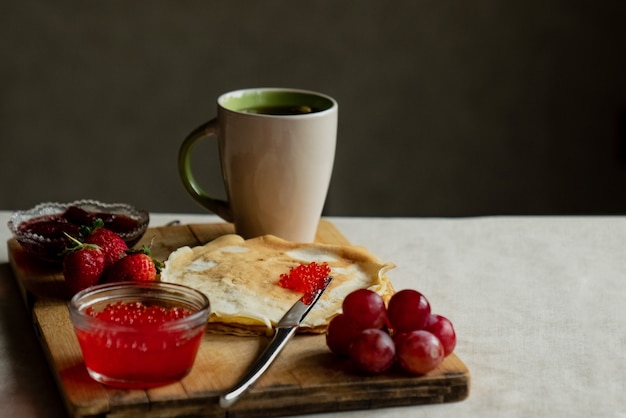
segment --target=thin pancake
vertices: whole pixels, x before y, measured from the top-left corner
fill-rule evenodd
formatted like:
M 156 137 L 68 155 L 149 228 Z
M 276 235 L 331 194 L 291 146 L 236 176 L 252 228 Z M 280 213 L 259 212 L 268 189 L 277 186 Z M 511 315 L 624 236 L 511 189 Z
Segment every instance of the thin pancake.
M 244 335 L 266 333 L 273 333 L 272 328 L 289 308 L 300 298 L 302 294 L 281 287 L 277 284 L 281 274 L 288 273 L 291 268 L 312 262 L 326 262 L 331 270 L 332 282 L 302 325 L 300 332 L 323 332 L 331 318 L 341 311 L 341 304 L 346 295 L 357 288 L 369 288 L 387 299 L 393 294 L 393 288 L 384 273 L 396 266 L 390 263 L 383 263 L 362 247 L 346 245 L 306 244 L 289 242 L 271 235 L 247 240 L 237 235 L 232 234 L 220 237 L 203 246 L 193 247 L 182 247 L 171 254 L 161 275 L 161 280 L 183 284 L 198 289 L 207 295 L 211 303 L 210 330 Z

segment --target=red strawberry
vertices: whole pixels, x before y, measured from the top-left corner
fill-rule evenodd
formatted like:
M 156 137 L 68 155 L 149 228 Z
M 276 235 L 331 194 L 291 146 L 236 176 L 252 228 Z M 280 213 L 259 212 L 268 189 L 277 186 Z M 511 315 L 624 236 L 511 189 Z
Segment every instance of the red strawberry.
M 71 295 L 73 295 L 81 290 L 91 286 L 97 284 L 104 270 L 105 258 L 103 251 L 97 245 L 81 243 L 81 242 L 68 235 L 68 237 L 75 246 L 68 249 L 63 261 L 63 273 L 66 285 Z
M 126 251 L 126 256 L 121 258 L 109 267 L 105 271 L 102 281 L 105 282 L 134 281 L 155 281 L 160 270 L 161 266 L 160 262 L 152 258 L 149 246 L 145 246 L 140 249 L 130 249 Z
M 85 241 L 85 243 L 98 245 L 102 250 L 105 256 L 105 267 L 110 266 L 118 260 L 126 255 L 125 251 L 129 249 L 126 243 L 119 235 L 114 232 L 104 228 L 97 228 L 89 235 Z

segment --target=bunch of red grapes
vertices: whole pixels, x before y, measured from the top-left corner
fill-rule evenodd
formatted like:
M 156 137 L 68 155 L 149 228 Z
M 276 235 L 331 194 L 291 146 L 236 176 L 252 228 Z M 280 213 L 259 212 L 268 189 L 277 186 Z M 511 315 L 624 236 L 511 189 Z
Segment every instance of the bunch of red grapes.
M 396 362 L 405 370 L 414 374 L 425 374 L 437 368 L 444 358 L 453 352 L 456 342 L 456 334 L 452 323 L 446 318 L 440 315 L 431 313 L 430 303 L 419 291 L 409 289 L 400 291 L 392 296 L 387 306 L 380 295 L 368 289 L 359 289 L 347 295 L 342 304 L 343 312 L 330 321 L 326 334 L 326 343 L 333 353 L 350 358 L 358 368 L 366 372 L 379 373 L 386 371 Z

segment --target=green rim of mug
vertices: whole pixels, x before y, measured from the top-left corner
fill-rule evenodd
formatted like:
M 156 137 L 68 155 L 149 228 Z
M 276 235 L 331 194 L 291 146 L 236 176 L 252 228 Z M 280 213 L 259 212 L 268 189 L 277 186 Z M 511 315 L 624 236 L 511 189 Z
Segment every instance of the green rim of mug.
M 318 112 L 327 110 L 333 107 L 335 102 L 329 97 L 316 93 L 303 90 L 275 89 L 250 89 L 227 93 L 221 96 L 218 101 L 221 106 L 226 109 L 237 112 L 252 108 L 264 106 L 297 106 L 306 105 L 316 109 Z

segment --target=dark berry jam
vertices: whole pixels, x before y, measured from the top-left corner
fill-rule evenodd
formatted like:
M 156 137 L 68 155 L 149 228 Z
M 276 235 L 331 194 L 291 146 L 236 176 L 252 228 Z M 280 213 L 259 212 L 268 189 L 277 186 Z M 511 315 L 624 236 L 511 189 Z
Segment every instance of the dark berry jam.
M 127 233 L 136 229 L 140 225 L 137 221 L 125 215 L 120 214 L 108 213 L 101 213 L 94 214 L 95 218 L 100 218 L 104 223 L 104 227 L 110 230 L 119 234 Z
M 123 214 L 86 210 L 77 206 L 71 206 L 61 213 L 38 216 L 22 222 L 17 228 L 17 232 L 21 235 L 18 239 L 24 248 L 31 253 L 47 261 L 58 263 L 62 261 L 62 255 L 70 243 L 67 234 L 77 239 L 85 238 L 80 234 L 84 227 L 92 227 L 97 219 L 102 219 L 104 227 L 120 235 L 130 248 L 135 244 L 144 232 L 139 230 L 142 226 L 139 221 Z
M 19 226 L 19 230 L 24 233 L 32 233 L 53 240 L 65 237 L 64 232 L 77 238 L 82 226 L 92 226 L 99 217 L 104 223 L 104 227 L 120 234 L 129 233 L 139 227 L 139 222 L 125 215 L 121 214 L 94 212 L 87 211 L 78 207 L 71 206 L 62 213 L 37 217 L 24 222 Z
M 78 236 L 80 228 L 80 225 L 71 223 L 59 215 L 47 215 L 36 218 L 34 218 L 21 224 L 19 227 L 20 232 L 34 234 L 53 240 L 60 239 L 64 239 L 66 233 L 72 236 Z

